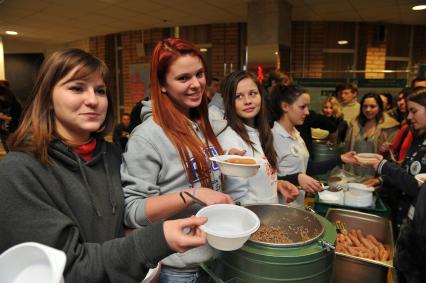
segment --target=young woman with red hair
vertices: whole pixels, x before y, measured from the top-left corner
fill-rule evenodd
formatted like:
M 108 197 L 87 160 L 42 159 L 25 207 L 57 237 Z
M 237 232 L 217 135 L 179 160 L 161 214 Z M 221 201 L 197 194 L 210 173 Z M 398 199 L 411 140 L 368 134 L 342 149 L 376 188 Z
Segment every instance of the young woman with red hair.
M 121 172 L 126 205 L 125 222 L 129 227 L 139 227 L 151 224 L 159 220 L 173 217 L 178 218 L 194 214 L 199 208 L 185 192 L 192 194 L 209 205 L 217 203 L 232 203 L 231 197 L 221 192 L 222 188 L 221 174 L 217 166 L 210 161 L 209 157 L 220 154 L 222 150 L 214 134 L 208 119 L 208 103 L 206 93 L 205 63 L 200 53 L 192 43 L 176 38 L 170 38 L 159 41 L 153 52 L 151 66 L 151 101 L 143 102 L 141 113 L 142 124 L 134 129 L 127 144 L 127 150 L 123 155 L 123 161 Z M 205 274 L 200 270 L 199 263 L 209 260 L 213 255 L 213 249 L 206 245 L 181 254 L 174 254 L 163 260 L 159 282 L 193 282 L 197 280 L 203 282 Z

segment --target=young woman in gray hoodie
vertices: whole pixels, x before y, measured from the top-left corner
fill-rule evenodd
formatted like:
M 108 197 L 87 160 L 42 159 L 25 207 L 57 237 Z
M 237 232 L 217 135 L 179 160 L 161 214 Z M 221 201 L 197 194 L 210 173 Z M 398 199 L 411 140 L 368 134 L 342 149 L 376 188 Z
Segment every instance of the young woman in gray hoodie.
M 108 69 L 103 62 L 86 52 L 78 49 L 67 49 L 52 54 L 42 65 L 31 97 L 23 112 L 21 123 L 9 140 L 11 151 L 0 163 L 0 253 L 17 244 L 30 241 L 38 242 L 64 251 L 67 258 L 64 274 L 65 282 L 103 283 L 108 282 L 141 282 L 149 267 L 155 267 L 158 261 L 175 251 L 183 252 L 189 248 L 205 244 L 206 236 L 196 227 L 207 220 L 194 218 L 166 222 L 136 230 L 125 238 L 123 222 L 124 202 L 119 171 L 121 160 L 120 154 L 113 145 L 104 141 L 103 137 L 111 130 L 113 123 L 112 99 L 106 85 L 108 81 Z M 181 230 L 186 227 L 192 227 L 194 233 L 186 235 Z
M 210 161 L 209 157 L 220 154 L 222 150 L 213 132 L 208 119 L 208 105 L 206 89 L 205 63 L 201 54 L 192 43 L 176 38 L 169 38 L 159 42 L 154 49 L 151 61 L 151 101 L 143 103 L 142 112 L 142 123 L 133 130 L 127 145 L 127 150 L 123 155 L 121 173 L 125 198 L 125 223 L 131 227 L 147 226 L 160 220 L 172 217 L 177 218 L 194 214 L 200 207 L 192 204 L 193 200 L 182 192 L 188 192 L 208 204 L 223 203 L 232 203 L 231 197 L 221 192 L 222 188 L 221 175 L 218 166 Z M 159 282 L 205 282 L 204 273 L 200 270 L 199 263 L 209 260 L 214 254 L 213 248 L 206 245 L 187 252 L 173 255 L 163 260 Z

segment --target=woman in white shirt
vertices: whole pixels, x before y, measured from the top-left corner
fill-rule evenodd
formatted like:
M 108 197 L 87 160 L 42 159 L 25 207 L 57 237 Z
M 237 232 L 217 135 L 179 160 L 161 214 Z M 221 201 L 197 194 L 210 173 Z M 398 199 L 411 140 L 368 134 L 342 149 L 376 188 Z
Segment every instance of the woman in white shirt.
M 303 191 L 312 192 L 321 191 L 321 185 L 319 181 L 309 176 L 308 174 L 316 175 L 324 173 L 343 162 L 348 163 L 356 163 L 354 158 L 355 152 L 348 152 L 336 158 L 319 162 L 313 162 L 309 161 L 309 153 L 304 142 L 295 126 L 303 124 L 305 119 L 309 114 L 310 95 L 303 89 L 297 86 L 276 86 L 271 93 L 271 103 L 275 121 L 272 131 L 274 139 L 274 145 L 278 159 L 277 166 L 279 179 L 287 180 L 301 187 Z M 304 197 L 304 193 L 300 193 L 298 201 L 301 203 Z
M 253 74 L 246 71 L 237 71 L 230 74 L 225 78 L 221 89 L 224 101 L 225 113 L 225 117 L 227 121 L 227 125 L 223 131 L 219 134 L 218 139 L 225 152 L 249 156 L 265 160 L 265 164 L 263 164 L 256 175 L 248 178 L 244 178 L 225 176 L 225 192 L 231 195 L 235 201 L 239 201 L 243 204 L 256 203 L 277 203 L 278 199 L 277 190 L 279 190 L 287 202 L 291 202 L 297 196 L 298 192 L 297 187 L 286 181 L 277 181 L 277 159 L 275 150 L 273 144 L 273 136 L 267 118 L 264 97 L 259 84 L 256 78 Z

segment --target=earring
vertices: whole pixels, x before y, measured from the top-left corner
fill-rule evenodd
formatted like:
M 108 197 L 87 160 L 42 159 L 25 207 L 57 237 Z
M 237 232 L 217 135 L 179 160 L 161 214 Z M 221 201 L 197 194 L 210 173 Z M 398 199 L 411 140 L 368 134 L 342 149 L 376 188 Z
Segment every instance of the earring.
M 163 87 L 161 88 L 160 89 L 161 93 L 165 94 L 166 93 L 167 93 L 166 89 Z

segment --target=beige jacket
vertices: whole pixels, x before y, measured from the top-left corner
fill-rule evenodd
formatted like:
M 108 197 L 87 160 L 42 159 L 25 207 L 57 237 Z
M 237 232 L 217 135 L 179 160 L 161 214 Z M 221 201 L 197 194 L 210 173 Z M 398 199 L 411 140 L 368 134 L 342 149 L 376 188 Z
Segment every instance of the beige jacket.
M 399 129 L 400 125 L 395 119 L 391 117 L 386 113 L 384 113 L 383 120 L 381 123 L 379 123 L 375 133 L 375 136 L 378 132 L 379 136 L 374 147 L 374 153 L 378 153 L 380 145 L 386 141 L 391 142 L 395 136 Z M 361 127 L 357 119 L 353 119 L 350 123 L 347 132 L 345 140 L 345 145 L 346 151 L 353 150 L 354 148 L 356 137 L 361 133 Z

